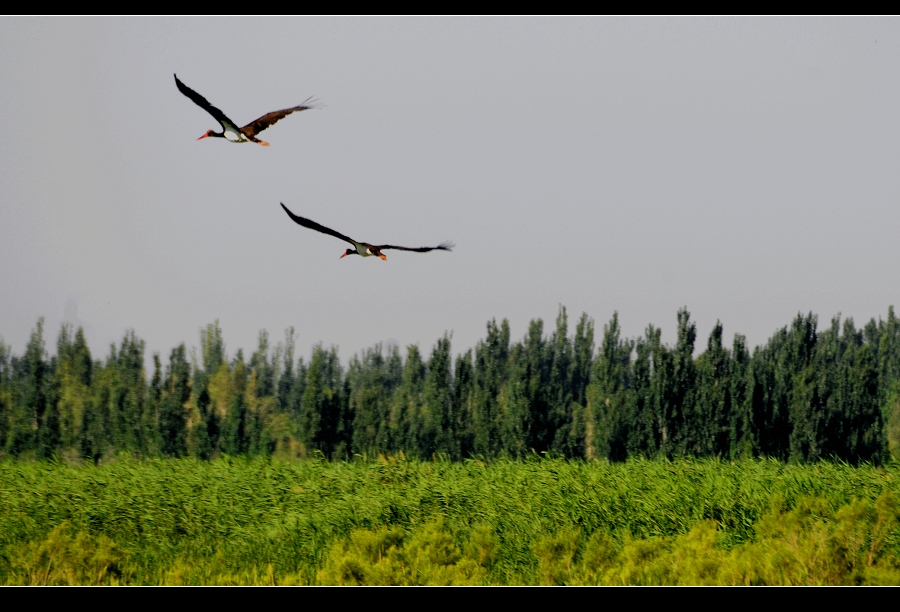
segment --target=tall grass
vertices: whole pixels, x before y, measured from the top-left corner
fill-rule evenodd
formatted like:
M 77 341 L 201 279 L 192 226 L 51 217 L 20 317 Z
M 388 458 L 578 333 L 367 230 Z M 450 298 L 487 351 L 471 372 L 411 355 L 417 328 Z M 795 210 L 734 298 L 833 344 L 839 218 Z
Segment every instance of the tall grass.
M 900 499 L 899 466 L 859 467 L 828 463 L 800 466 L 768 461 L 631 461 L 619 464 L 569 462 L 564 460 L 423 462 L 393 458 L 345 463 L 222 458 L 208 463 L 192 459 L 139 461 L 123 458 L 100 466 L 42 462 L 0 462 L 0 583 L 96 583 L 179 584 L 364 582 L 371 581 L 473 583 L 610 582 L 596 558 L 623 564 L 635 542 L 656 542 L 657 556 L 672 553 L 685 538 L 714 533 L 710 546 L 725 555 L 757 546 L 767 537 L 758 527 L 815 501 L 815 519 L 829 526 L 852 515 L 867 543 L 878 537 L 878 555 L 900 557 L 900 534 L 874 511 L 876 499 Z M 398 573 L 393 579 L 390 568 L 367 573 L 379 560 L 391 558 Z M 644 579 L 628 572 L 632 582 L 670 582 L 663 572 Z M 854 514 L 841 508 L 868 503 Z M 818 523 L 799 523 L 805 530 Z

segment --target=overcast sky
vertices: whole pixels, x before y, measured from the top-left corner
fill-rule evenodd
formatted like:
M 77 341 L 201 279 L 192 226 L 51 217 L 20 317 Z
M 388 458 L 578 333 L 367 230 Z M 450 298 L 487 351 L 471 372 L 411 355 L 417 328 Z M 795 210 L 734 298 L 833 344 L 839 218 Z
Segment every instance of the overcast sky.
M 254 351 L 259 330 L 268 329 L 273 345 L 294 325 L 301 357 L 317 342 L 339 346 L 342 361 L 377 342 L 417 343 L 427 355 L 444 331 L 452 332 L 454 354 L 475 346 L 490 318 L 509 318 L 514 340 L 539 316 L 551 331 L 560 303 L 568 308 L 571 332 L 582 311 L 596 320 L 597 340 L 616 309 L 626 337 L 641 335 L 649 322 L 663 329 L 663 342 L 674 344 L 677 309 L 686 305 L 698 327 L 699 350 L 720 318 L 728 344 L 741 332 L 754 347 L 801 312 L 818 313 L 821 329 L 839 312 L 862 324 L 900 302 L 900 18 L 18 18 L 0 17 L 0 337 L 20 355 L 40 315 L 51 355 L 63 320 L 84 326 L 94 357 L 103 359 L 129 328 L 147 342 L 147 355 L 199 344 L 198 329 L 219 319 L 229 353 Z M 218 122 L 176 90 L 173 73 L 241 125 L 316 95 L 325 108 L 292 114 L 262 134 L 271 147 L 197 138 Z M 388 260 L 339 257 L 348 244 L 291 223 L 278 203 L 358 240 L 418 247 L 454 241 L 454 252 L 387 252 Z

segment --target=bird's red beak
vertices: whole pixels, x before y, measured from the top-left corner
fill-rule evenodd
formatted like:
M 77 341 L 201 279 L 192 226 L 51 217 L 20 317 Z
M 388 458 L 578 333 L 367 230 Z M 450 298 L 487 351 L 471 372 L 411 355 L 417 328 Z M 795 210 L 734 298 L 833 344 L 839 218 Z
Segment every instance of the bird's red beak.
M 345 252 L 338 258 L 340 259 L 348 255 L 347 254 L 346 252 Z
M 382 254 L 379 254 L 379 256 L 382 260 L 386 261 L 387 259 L 386 255 Z
M 198 141 L 206 138 L 209 137 L 209 133 L 208 132 L 206 133 L 197 139 Z

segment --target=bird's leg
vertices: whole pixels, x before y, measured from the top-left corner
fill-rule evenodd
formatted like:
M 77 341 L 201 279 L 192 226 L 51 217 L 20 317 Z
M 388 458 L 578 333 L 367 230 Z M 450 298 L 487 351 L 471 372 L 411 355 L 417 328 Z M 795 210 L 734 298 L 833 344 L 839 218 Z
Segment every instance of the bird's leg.
M 270 146 L 271 145 L 267 142 L 262 140 L 256 140 L 255 142 L 260 145 L 266 147 Z

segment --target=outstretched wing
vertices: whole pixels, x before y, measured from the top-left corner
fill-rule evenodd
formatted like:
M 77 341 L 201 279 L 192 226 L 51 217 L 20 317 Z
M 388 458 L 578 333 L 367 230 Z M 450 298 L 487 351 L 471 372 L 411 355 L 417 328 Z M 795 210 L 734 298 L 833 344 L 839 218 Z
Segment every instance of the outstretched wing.
M 212 105 L 202 96 L 184 84 L 174 74 L 177 87 L 181 93 L 190 99 L 196 104 L 208 112 L 224 127 L 229 125 L 237 129 L 237 126 L 220 110 Z
M 282 207 L 291 219 L 301 226 L 330 235 L 350 243 L 356 248 L 357 243 L 348 237 L 336 231 L 321 225 L 309 219 L 298 216 L 294 214 L 281 202 Z
M 376 247 L 379 250 L 393 249 L 398 250 L 418 252 L 426 252 L 434 250 L 440 250 L 451 251 L 455 245 L 451 242 L 447 241 L 435 247 L 422 247 L 414 248 L 390 245 L 380 245 Z
M 290 108 L 282 110 L 270 112 L 240 129 L 248 137 L 256 135 L 290 114 L 296 112 L 318 107 L 315 100 L 309 98 L 300 105 Z

